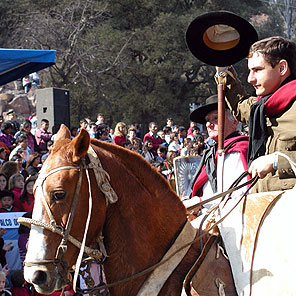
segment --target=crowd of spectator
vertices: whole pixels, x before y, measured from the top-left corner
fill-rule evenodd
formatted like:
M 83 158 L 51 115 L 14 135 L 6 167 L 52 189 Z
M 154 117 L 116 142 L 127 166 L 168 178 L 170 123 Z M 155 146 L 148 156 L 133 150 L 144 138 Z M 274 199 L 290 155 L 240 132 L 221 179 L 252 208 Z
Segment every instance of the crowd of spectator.
M 49 121 L 45 119 L 40 119 L 40 128 L 36 127 L 36 115 L 34 114 L 22 122 L 18 121 L 13 110 L 9 110 L 2 118 L 0 129 L 0 215 L 11 212 L 23 212 L 30 216 L 34 205 L 33 186 L 39 171 L 50 152 L 55 136 L 49 130 Z M 207 135 L 201 132 L 199 127 L 192 122 L 187 130 L 184 126 L 175 126 L 173 120 L 169 117 L 162 128 L 158 128 L 158 124 L 152 121 L 149 125 L 149 130 L 145 135 L 138 124 L 127 124 L 123 122 L 118 122 L 113 130 L 104 120 L 104 115 L 100 113 L 94 122 L 87 118 L 80 120 L 79 126 L 70 128 L 72 139 L 76 136 L 82 128 L 88 131 L 90 137 L 124 147 L 140 155 L 156 169 L 163 177 L 167 179 L 174 189 L 174 158 L 178 156 L 201 156 L 208 145 Z M 11 246 L 1 242 L 1 237 L 6 229 L 0 229 L 0 265 L 0 295 L 38 295 L 24 280 L 22 270 L 14 270 L 9 276 L 9 281 L 6 280 L 7 291 L 1 285 L 1 281 L 9 272 L 9 262 L 6 262 L 5 253 L 10 251 Z M 19 255 L 22 262 L 25 256 L 29 230 L 22 226 L 19 229 Z M 75 295 L 70 288 L 64 295 Z M 16 294 L 18 289 L 26 289 L 20 294 Z

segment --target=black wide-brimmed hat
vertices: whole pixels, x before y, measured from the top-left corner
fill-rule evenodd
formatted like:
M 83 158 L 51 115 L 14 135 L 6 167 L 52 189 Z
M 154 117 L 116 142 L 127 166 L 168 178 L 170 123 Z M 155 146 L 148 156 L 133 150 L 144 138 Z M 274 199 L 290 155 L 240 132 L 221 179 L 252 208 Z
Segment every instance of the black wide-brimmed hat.
M 208 113 L 214 110 L 217 110 L 218 108 L 218 96 L 216 95 L 212 95 L 206 99 L 205 105 L 202 106 L 194 110 L 190 115 L 190 120 L 197 123 L 206 124 L 206 122 L 205 118 Z M 225 107 L 226 108 L 227 108 L 226 104 Z
M 186 42 L 189 49 L 196 58 L 207 64 L 215 66 L 229 66 L 247 57 L 250 46 L 259 39 L 256 30 L 248 21 L 233 13 L 226 11 L 215 11 L 200 15 L 192 21 L 187 30 L 186 35 Z

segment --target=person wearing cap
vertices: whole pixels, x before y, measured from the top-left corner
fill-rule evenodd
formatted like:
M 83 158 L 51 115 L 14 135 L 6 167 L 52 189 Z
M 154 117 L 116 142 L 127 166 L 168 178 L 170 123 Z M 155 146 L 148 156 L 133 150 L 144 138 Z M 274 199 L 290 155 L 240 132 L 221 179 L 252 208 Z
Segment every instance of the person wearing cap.
M 247 95 L 233 68 L 234 67 L 217 67 L 217 76 L 223 76 L 226 80 L 226 101 L 237 119 L 242 122 L 248 124 L 250 140 L 248 156 L 249 171 L 253 176 L 257 175 L 261 178 L 254 187 L 253 192 L 262 192 L 289 189 L 295 185 L 295 176 L 291 167 L 286 159 L 274 153 L 275 151 L 286 153 L 295 163 L 296 157 L 296 100 L 296 44 L 287 38 L 276 36 L 270 37 L 256 42 L 249 48 L 248 63 L 249 73 L 247 81 L 254 87 L 257 97 Z
M 14 111 L 15 110 L 11 109 L 6 112 L 6 118 L 5 122 L 9 122 L 12 126 L 12 130 L 11 133 L 13 135 L 15 135 L 16 132 L 19 131 L 20 127 L 20 125 L 18 121 L 16 120 L 16 116 Z
M 198 170 L 195 175 L 195 180 L 192 189 L 191 199 L 183 201 L 186 207 L 199 202 L 200 199 L 205 200 L 213 196 L 217 191 L 217 164 L 217 158 L 218 124 L 218 112 L 217 95 L 213 95 L 206 99 L 206 104 L 193 111 L 190 115 L 190 120 L 198 123 L 205 124 L 206 126 L 209 137 L 216 142 L 206 150 L 205 150 Z M 238 122 L 232 115 L 229 109 L 225 109 L 225 114 L 224 149 L 225 155 L 223 181 L 223 189 L 228 189 L 231 185 L 243 172 L 247 170 L 247 160 L 248 140 L 248 136 L 242 136 L 237 130 Z M 205 207 L 210 208 L 212 204 L 206 204 Z M 244 189 L 237 193 L 243 192 Z

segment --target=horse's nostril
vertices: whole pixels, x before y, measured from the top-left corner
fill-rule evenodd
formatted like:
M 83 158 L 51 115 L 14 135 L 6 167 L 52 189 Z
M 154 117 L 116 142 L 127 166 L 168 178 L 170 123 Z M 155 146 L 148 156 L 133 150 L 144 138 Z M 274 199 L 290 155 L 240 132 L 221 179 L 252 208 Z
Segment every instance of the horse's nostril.
M 32 278 L 32 283 L 38 285 L 45 284 L 47 279 L 47 275 L 46 272 L 39 270 L 37 271 L 35 271 Z

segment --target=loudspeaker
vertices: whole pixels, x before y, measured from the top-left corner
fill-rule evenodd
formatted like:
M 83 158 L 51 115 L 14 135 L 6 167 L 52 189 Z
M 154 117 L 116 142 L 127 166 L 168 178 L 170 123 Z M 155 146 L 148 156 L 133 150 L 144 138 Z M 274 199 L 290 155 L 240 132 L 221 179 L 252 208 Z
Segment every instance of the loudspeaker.
M 49 122 L 49 129 L 54 135 L 58 130 L 62 123 L 70 128 L 70 115 L 69 94 L 69 90 L 56 88 L 52 87 L 53 88 L 48 88 L 38 89 L 36 92 L 36 105 L 37 123 L 39 128 L 42 119 L 47 119 Z

